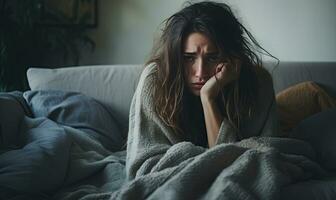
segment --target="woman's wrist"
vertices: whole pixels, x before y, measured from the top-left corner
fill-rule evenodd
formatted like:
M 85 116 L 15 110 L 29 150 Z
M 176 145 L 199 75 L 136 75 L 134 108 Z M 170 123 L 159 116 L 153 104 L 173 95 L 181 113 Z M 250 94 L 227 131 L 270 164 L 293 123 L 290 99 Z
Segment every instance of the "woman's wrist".
M 200 93 L 200 97 L 202 102 L 213 103 L 215 103 L 218 98 L 218 96 L 220 92 L 218 91 L 215 92 L 215 93 L 208 90 L 201 90 Z M 215 89 L 219 90 L 218 88 Z
M 217 106 L 216 102 L 216 98 L 212 97 L 208 95 L 204 94 L 203 95 L 201 94 L 200 96 L 202 105 L 204 106 L 202 107 L 207 106 L 215 106 L 213 105 Z
M 207 94 L 209 93 L 203 92 L 201 90 L 200 94 L 200 97 L 202 104 L 207 103 L 211 104 L 214 103 L 216 98 L 211 96 L 212 95 Z

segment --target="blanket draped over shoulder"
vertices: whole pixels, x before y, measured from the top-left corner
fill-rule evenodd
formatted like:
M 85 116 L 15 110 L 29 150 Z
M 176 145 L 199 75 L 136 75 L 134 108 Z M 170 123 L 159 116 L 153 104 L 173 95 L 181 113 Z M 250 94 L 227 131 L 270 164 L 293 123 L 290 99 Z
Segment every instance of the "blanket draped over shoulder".
M 313 161 L 315 156 L 314 151 L 309 144 L 299 140 L 267 137 L 253 137 L 234 143 L 234 129 L 224 120 L 220 128 L 220 134 L 217 145 L 210 149 L 204 148 L 182 140 L 158 117 L 153 108 L 153 101 L 151 93 L 151 77 L 147 67 L 141 77 L 133 99 L 130 111 L 130 118 L 126 164 L 126 171 L 128 182 L 119 190 L 111 195 L 111 199 L 234 199 L 276 199 L 279 195 L 281 188 L 291 183 L 309 178 L 313 176 L 323 174 L 323 170 Z

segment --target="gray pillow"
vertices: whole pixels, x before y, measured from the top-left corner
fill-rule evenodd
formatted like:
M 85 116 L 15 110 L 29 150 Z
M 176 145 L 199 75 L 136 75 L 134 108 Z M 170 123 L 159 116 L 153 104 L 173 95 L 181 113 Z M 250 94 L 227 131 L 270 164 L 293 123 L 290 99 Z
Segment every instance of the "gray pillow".
M 27 77 L 29 84 L 31 90 L 55 90 L 77 92 L 81 93 L 94 98 L 103 104 L 106 105 L 113 115 L 122 129 L 124 141 L 127 137 L 128 121 L 129 109 L 133 95 L 137 85 L 139 77 L 143 68 L 143 65 L 96 65 L 92 66 L 81 66 L 52 69 L 42 68 L 30 68 L 27 72 Z
M 316 114 L 302 121 L 291 133 L 291 137 L 304 140 L 310 143 L 315 150 L 317 154 L 317 160 L 321 165 L 327 169 L 332 170 L 336 170 L 336 107 Z
M 26 91 L 23 95 L 31 109 L 34 117 L 46 117 L 60 124 L 82 130 L 82 131 L 98 141 L 109 150 L 114 151 L 120 150 L 124 144 L 121 132 L 113 116 L 105 106 L 96 100 L 81 93 L 50 90 L 40 91 Z

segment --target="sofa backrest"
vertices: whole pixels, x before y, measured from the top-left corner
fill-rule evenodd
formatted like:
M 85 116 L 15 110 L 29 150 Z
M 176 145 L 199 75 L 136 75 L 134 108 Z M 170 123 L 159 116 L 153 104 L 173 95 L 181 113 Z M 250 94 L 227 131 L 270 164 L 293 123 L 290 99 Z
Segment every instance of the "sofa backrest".
M 291 86 L 301 82 L 308 81 L 312 81 L 317 83 L 321 86 L 332 96 L 336 99 L 336 62 L 282 62 L 276 67 L 276 63 L 270 62 L 265 62 L 264 66 L 271 74 L 273 79 L 275 92 L 277 93 Z
M 102 65 L 98 66 L 82 66 L 53 69 L 39 68 L 30 68 L 27 73 L 28 80 L 31 90 L 58 90 L 80 92 L 98 100 L 108 107 L 113 115 L 121 126 L 123 133 L 127 136 L 129 109 L 134 92 L 136 88 L 139 76 L 143 68 L 143 65 Z M 271 74 L 273 78 L 274 86 L 276 93 L 294 84 L 305 81 L 313 81 L 323 86 L 329 94 L 336 98 L 336 62 L 331 63 L 285 62 L 281 62 L 277 67 L 275 63 L 266 62 L 264 66 Z

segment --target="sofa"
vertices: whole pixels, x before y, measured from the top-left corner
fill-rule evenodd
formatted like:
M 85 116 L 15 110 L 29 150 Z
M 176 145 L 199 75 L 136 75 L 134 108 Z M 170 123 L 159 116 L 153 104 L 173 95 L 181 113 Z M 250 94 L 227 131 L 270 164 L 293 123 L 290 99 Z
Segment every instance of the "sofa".
M 132 199 L 131 196 L 118 196 L 113 193 L 122 190 L 125 183 L 125 162 L 128 127 L 129 110 L 132 98 L 144 66 L 140 65 L 98 65 L 96 66 L 81 66 L 58 68 L 31 68 L 26 72 L 30 90 L 23 92 L 13 92 L 1 93 L 0 106 L 1 135 L 0 168 L 0 199 L 46 199 L 50 198 L 61 199 L 108 199 L 114 197 L 118 199 Z M 292 106 L 289 115 L 293 116 L 293 112 L 297 112 L 297 120 L 283 133 L 282 138 L 294 138 L 309 143 L 315 151 L 314 156 L 325 173 L 323 177 L 313 176 L 283 186 L 278 196 L 284 199 L 333 199 L 336 195 L 336 176 L 332 175 L 336 169 L 336 135 L 334 99 L 336 99 L 336 62 L 328 62 L 265 62 L 264 67 L 270 72 L 279 105 Z M 307 105 L 307 110 L 314 106 L 313 110 L 301 115 L 305 107 L 297 107 L 307 98 L 311 99 Z M 295 103 L 285 101 L 291 94 L 295 94 Z M 329 103 L 322 106 L 321 101 Z M 303 83 L 310 87 L 299 85 Z M 282 108 L 288 115 L 288 110 Z M 313 84 L 314 90 L 310 90 Z

